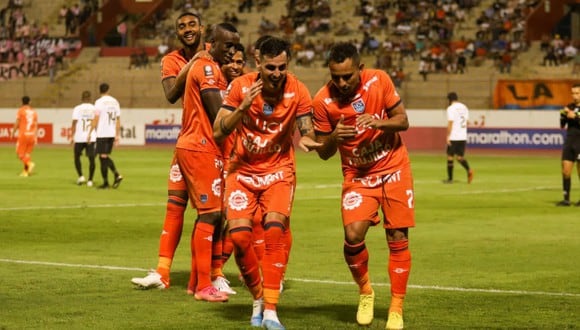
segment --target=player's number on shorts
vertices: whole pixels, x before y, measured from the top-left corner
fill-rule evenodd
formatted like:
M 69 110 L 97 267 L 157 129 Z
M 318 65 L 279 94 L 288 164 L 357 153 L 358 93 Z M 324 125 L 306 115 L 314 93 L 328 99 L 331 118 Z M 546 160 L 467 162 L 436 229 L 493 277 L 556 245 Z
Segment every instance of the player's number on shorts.
M 409 208 L 413 208 L 413 206 L 414 194 L 412 189 L 408 189 L 407 191 L 406 189 L 406 193 L 408 197 L 407 202 L 408 202 L 408 206 Z

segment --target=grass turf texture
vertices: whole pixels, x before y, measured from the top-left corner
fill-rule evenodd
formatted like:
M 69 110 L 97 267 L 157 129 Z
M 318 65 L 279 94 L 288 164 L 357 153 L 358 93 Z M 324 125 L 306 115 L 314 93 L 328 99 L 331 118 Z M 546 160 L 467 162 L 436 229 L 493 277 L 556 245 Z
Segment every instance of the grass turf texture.
M 18 177 L 21 168 L 13 147 L 4 145 L 0 150 L 0 329 L 42 328 L 47 329 L 186 329 L 250 329 L 251 297 L 239 283 L 234 259 L 228 262 L 225 271 L 238 293 L 226 303 L 197 302 L 185 292 L 189 269 L 189 241 L 195 211 L 187 210 L 183 236 L 174 263 L 170 290 L 134 291 L 129 278 L 146 275 L 146 269 L 156 267 L 158 242 L 165 210 L 167 172 L 172 148 L 117 148 L 112 156 L 125 179 L 118 190 L 100 190 L 77 185 L 72 156 L 72 148 L 39 146 L 34 152 L 35 174 L 27 178 Z M 416 227 L 409 232 L 413 264 L 405 306 L 405 324 L 408 329 L 515 329 L 574 329 L 580 326 L 580 281 L 578 261 L 580 254 L 580 207 L 558 208 L 553 205 L 562 197 L 559 155 L 467 155 L 476 174 L 473 184 L 467 185 L 464 170 L 456 163 L 454 184 L 444 185 L 446 162 L 443 154 L 411 153 L 415 179 Z M 294 242 L 279 310 L 280 319 L 288 329 L 358 329 L 355 318 L 359 294 L 342 257 L 342 232 L 339 209 L 341 176 L 337 157 L 324 163 L 314 154 L 298 153 L 298 185 L 292 217 Z M 377 295 L 374 321 L 369 329 L 384 329 L 389 299 L 386 269 L 388 255 L 382 228 L 371 228 L 367 236 L 371 276 Z M 572 189 L 572 201 L 580 200 L 580 184 L 574 174 Z M 102 183 L 98 165 L 94 185 Z M 88 163 L 83 159 L 86 177 Z

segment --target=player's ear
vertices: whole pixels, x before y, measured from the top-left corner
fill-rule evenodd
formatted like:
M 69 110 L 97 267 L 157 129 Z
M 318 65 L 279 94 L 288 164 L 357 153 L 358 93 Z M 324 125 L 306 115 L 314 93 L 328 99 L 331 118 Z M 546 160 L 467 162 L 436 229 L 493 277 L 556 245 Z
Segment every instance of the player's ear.
M 362 71 L 364 68 L 364 63 L 360 63 L 359 66 L 359 71 Z

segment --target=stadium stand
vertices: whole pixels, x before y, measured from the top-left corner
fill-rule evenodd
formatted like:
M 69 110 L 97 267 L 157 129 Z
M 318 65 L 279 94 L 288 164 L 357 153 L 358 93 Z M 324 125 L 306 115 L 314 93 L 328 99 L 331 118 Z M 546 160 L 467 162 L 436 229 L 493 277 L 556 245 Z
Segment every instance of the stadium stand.
M 539 40 L 529 43 L 523 39 L 521 18 L 534 9 L 537 1 L 489 0 L 446 0 L 435 3 L 406 0 L 391 1 L 387 0 L 361 1 L 334 0 L 317 0 L 259 1 L 250 12 L 247 7 L 241 11 L 228 1 L 180 1 L 170 1 L 173 7 L 135 16 L 136 20 L 129 22 L 128 48 L 91 47 L 87 41 L 78 56 L 68 58 L 67 69 L 58 72 L 51 85 L 49 76 L 31 77 L 1 81 L 3 89 L 14 93 L 1 93 L 0 107 L 13 107 L 15 101 L 6 96 L 26 94 L 32 95 L 37 107 L 69 107 L 75 104 L 81 89 L 95 90 L 100 82 L 108 80 L 124 107 L 143 108 L 169 107 L 160 89 L 157 47 L 163 44 L 173 48 L 172 25 L 176 16 L 183 10 L 198 10 L 203 16 L 204 24 L 215 23 L 227 19 L 236 24 L 247 49 L 263 33 L 278 35 L 292 41 L 295 62 L 290 69 L 303 80 L 313 94 L 329 79 L 324 63 L 325 52 L 332 43 L 338 41 L 351 41 L 359 44 L 365 65 L 369 67 L 379 67 L 391 73 L 408 108 L 419 109 L 442 109 L 446 104 L 444 97 L 451 89 L 461 94 L 463 100 L 475 109 L 491 108 L 495 80 L 500 78 L 569 77 L 573 66 L 545 67 L 541 65 L 544 54 Z M 50 31 L 64 31 L 64 23 L 58 23 L 60 8 L 75 5 L 73 1 L 48 1 L 26 0 L 24 9 L 29 17 L 47 17 Z M 147 58 L 153 64 L 135 69 L 130 69 L 131 54 L 146 50 Z M 513 59 L 510 74 L 499 72 L 499 62 L 504 51 L 510 51 Z M 428 73 L 424 81 L 419 73 L 421 58 L 426 59 Z M 7 6 L 8 0 L 1 0 L 0 7 Z M 100 35 L 102 40 L 116 36 Z M 118 15 L 119 22 L 125 15 Z

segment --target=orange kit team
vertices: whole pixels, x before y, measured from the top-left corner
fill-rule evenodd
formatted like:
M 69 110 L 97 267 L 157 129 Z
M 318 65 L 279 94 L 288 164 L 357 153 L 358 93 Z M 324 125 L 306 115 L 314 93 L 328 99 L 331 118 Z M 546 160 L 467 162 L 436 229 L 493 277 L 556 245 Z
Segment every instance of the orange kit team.
M 236 52 L 233 56 L 229 64 L 224 66 L 223 70 L 229 83 L 236 78 L 246 73 L 246 68 L 245 48 L 239 43 L 236 47 Z M 259 263 L 261 264 L 265 249 L 263 229 L 261 223 L 261 215 L 258 211 L 254 217 L 252 232 L 253 247 Z M 224 154 L 224 179 L 227 175 L 227 170 L 229 162 L 229 157 L 233 144 L 235 134 L 231 134 L 223 143 L 222 149 Z M 227 230 L 227 225 L 226 223 L 222 257 L 224 263 L 228 260 L 233 252 L 234 247 L 230 236 Z M 266 35 L 256 39 L 254 46 L 255 50 L 253 60 L 259 61 L 259 45 L 265 40 L 272 36 Z M 288 243 L 287 247 L 288 249 L 292 246 Z M 243 277 L 240 274 L 240 277 L 243 281 Z
M 164 289 L 170 287 L 170 272 L 174 256 L 182 234 L 184 215 L 189 200 L 186 182 L 183 178 L 175 153 L 170 166 L 168 181 L 168 197 L 165 218 L 159 244 L 159 256 L 157 268 L 146 276 L 142 278 L 132 278 L 132 283 L 143 289 L 153 288 Z M 174 103 L 181 98 L 183 108 L 183 97 L 188 72 L 194 61 L 197 53 L 204 49 L 202 37 L 204 29 L 200 16 L 186 11 L 176 19 L 175 26 L 176 35 L 183 47 L 164 56 L 161 62 L 161 76 L 162 84 L 166 98 L 169 102 Z M 213 283 L 221 290 L 232 294 L 235 293 L 228 285 L 224 277 L 217 277 Z
M 22 96 L 22 104 L 17 113 L 16 120 L 11 133 L 11 138 L 14 139 L 18 130 L 18 134 L 16 148 L 17 157 L 21 160 L 24 166 L 20 176 L 27 177 L 32 173 L 35 165 L 31 158 L 32 151 L 37 142 L 38 117 L 36 112 L 30 105 L 30 97 L 26 96 Z
M 324 144 L 316 150 L 324 161 L 338 152 L 341 158 L 343 177 L 341 209 L 345 239 L 343 247 L 344 257 L 353 278 L 359 287 L 359 304 L 356 317 L 359 325 L 370 325 L 373 319 L 375 293 L 371 284 L 368 267 L 369 253 L 365 244 L 365 237 L 369 227 L 380 224 L 379 209 L 383 212 L 383 226 L 389 251 L 388 266 L 391 287 L 391 299 L 386 329 L 403 329 L 403 305 L 411 264 L 411 256 L 408 246 L 408 227 L 414 227 L 414 198 L 413 181 L 408 153 L 398 132 L 406 130 L 409 125 L 405 108 L 388 75 L 383 71 L 363 68 L 356 47 L 347 43 L 337 43 L 331 49 L 329 55 L 330 82 L 320 89 L 313 99 L 314 119 L 317 141 Z
M 294 149 L 292 137 L 297 126 L 302 136 L 298 144 L 306 152 L 320 145 L 314 141 L 314 133 L 311 114 L 311 98 L 307 88 L 294 76 L 287 72 L 290 59 L 290 46 L 286 41 L 276 38 L 270 38 L 261 43 L 258 72 L 249 73 L 233 81 L 230 85 L 222 106 L 214 123 L 214 138 L 219 141 L 235 131 L 235 141 L 227 170 L 225 189 L 226 216 L 230 235 L 235 247 L 235 258 L 245 282 L 253 297 L 253 308 L 250 322 L 252 326 L 274 329 L 284 329 L 278 318 L 276 309 L 280 294 L 280 284 L 288 257 L 286 245 L 291 241 L 289 222 L 296 182 Z M 254 215 L 261 212 L 264 232 L 265 248 L 261 268 L 252 245 L 252 231 Z
M 210 58 L 202 57 L 193 62 L 187 76 L 183 99 L 182 128 L 176 146 L 176 157 L 182 176 L 186 183 L 189 198 L 197 209 L 198 217 L 195 224 L 192 247 L 192 275 L 188 284 L 188 293 L 192 293 L 197 300 L 216 301 L 228 301 L 227 293 L 217 290 L 212 284 L 212 269 L 221 272 L 222 256 L 222 243 L 221 239 L 222 223 L 222 181 L 223 159 L 221 147 L 213 138 L 212 124 L 222 102 L 222 93 L 227 87 L 227 81 L 220 67 L 232 58 L 235 51 L 235 45 L 239 43 L 239 34 L 234 26 L 228 23 L 220 23 L 213 27 L 208 40 L 212 46 L 209 52 Z

